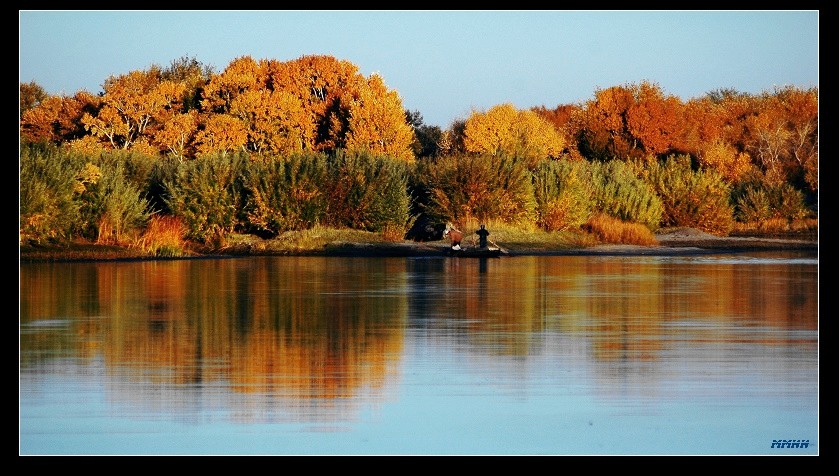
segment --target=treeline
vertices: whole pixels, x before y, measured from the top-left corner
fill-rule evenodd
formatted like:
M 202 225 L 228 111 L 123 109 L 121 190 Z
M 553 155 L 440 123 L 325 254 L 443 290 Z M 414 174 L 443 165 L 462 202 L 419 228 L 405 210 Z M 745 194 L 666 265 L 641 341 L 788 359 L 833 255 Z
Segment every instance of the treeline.
M 493 221 L 553 231 L 585 229 L 604 216 L 653 230 L 663 226 L 692 226 L 717 234 L 727 234 L 739 223 L 787 223 L 816 216 L 818 189 L 818 91 L 788 87 L 755 96 L 722 89 L 685 103 L 648 82 L 597 90 L 593 99 L 581 104 L 519 110 L 505 103 L 454 122 L 447 130 L 424 124 L 419 111 L 405 111 L 396 92 L 388 89 L 377 74 L 364 78 L 351 63 L 324 56 L 310 56 L 287 62 L 238 58 L 219 74 L 194 59 L 182 58 L 169 65 L 109 78 L 98 97 L 83 91 L 71 96 L 49 96 L 35 83 L 21 83 L 20 243 L 85 239 L 143 246 L 158 254 L 174 253 L 178 237 L 166 245 L 165 232 L 207 244 L 220 245 L 231 232 L 253 233 L 265 237 L 321 225 L 376 231 L 401 239 L 418 218 L 427 223 Z

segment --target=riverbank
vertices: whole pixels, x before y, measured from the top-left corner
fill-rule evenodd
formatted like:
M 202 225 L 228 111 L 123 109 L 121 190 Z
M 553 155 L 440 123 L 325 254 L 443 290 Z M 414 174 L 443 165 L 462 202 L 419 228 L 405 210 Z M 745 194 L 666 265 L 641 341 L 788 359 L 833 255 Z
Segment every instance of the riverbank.
M 256 237 L 240 235 L 234 237 L 221 249 L 204 249 L 197 247 L 186 250 L 182 256 L 172 257 L 151 256 L 133 248 L 89 243 L 73 243 L 63 246 L 26 246 L 20 248 L 19 262 L 116 261 L 167 259 L 187 259 L 240 256 L 342 256 L 365 257 L 443 257 L 453 255 L 446 240 L 424 242 L 383 240 L 379 235 L 360 232 L 349 235 L 336 233 L 332 235 L 322 232 L 314 236 L 297 237 L 293 240 L 263 240 Z M 818 235 L 816 231 L 780 237 L 774 236 L 737 236 L 719 237 L 691 228 L 670 228 L 659 230 L 655 237 L 659 245 L 647 246 L 616 244 L 604 244 L 568 237 L 526 241 L 520 239 L 507 242 L 500 240 L 495 244 L 502 250 L 502 256 L 565 255 L 602 255 L 606 256 L 659 255 L 663 256 L 758 251 L 800 251 L 818 255 Z M 473 243 L 463 243 L 466 248 L 475 247 Z

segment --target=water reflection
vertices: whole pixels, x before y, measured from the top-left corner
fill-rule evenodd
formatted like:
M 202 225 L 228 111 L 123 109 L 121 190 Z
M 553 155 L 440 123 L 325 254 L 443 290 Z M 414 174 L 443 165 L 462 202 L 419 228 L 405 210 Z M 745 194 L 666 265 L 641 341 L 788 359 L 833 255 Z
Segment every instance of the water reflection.
M 38 365 L 56 357 L 87 361 L 101 355 L 115 389 L 131 406 L 153 401 L 155 412 L 160 399 L 155 395 L 162 386 L 193 388 L 220 385 L 237 392 L 297 401 L 349 399 L 363 389 L 368 398 L 381 390 L 387 378 L 395 375 L 401 349 L 406 308 L 403 277 L 393 261 L 308 259 L 261 260 L 257 259 L 72 265 L 68 274 L 65 265 L 37 265 L 21 273 L 21 372 L 36 372 Z M 66 316 L 62 329 L 38 324 L 54 321 L 56 316 Z
M 46 399 L 62 406 L 62 389 L 51 385 L 54 378 L 80 378 L 86 393 L 101 387 L 111 415 L 177 419 L 212 425 L 218 422 L 314 424 L 303 431 L 352 432 L 354 423 L 388 405 L 408 413 L 417 411 L 415 398 L 431 394 L 445 401 L 418 410 L 430 416 L 466 397 L 496 416 L 510 408 L 535 415 L 522 423 L 531 425 L 557 404 L 531 408 L 535 401 L 585 397 L 608 405 L 607 413 L 628 407 L 633 415 L 673 401 L 717 411 L 720 405 L 746 409 L 770 400 L 775 408 L 804 408 L 806 426 L 817 413 L 818 349 L 818 266 L 810 257 L 727 257 L 524 257 L 493 259 L 275 257 L 122 263 L 24 264 L 20 271 L 20 338 L 21 406 L 26 410 Z M 810 438 L 815 450 L 817 434 L 773 435 L 765 438 Z M 492 403 L 508 397 L 515 398 L 516 405 Z M 508 437 L 494 432 L 502 448 Z M 84 409 L 77 418 L 87 419 L 92 410 Z

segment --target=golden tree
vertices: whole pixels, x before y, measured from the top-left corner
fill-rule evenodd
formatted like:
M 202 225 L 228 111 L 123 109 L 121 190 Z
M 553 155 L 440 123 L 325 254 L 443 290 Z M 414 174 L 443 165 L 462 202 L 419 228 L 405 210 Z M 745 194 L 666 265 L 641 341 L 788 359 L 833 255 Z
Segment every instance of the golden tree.
M 213 75 L 204 89 L 201 103 L 203 111 L 207 112 L 228 113 L 235 98 L 246 91 L 259 90 L 265 87 L 265 76 L 259 64 L 251 56 L 243 56 L 233 60 L 221 74 Z
M 248 139 L 248 130 L 239 118 L 224 114 L 211 114 L 204 118 L 199 118 L 200 129 L 196 134 L 194 141 L 197 156 L 205 156 L 219 153 L 224 154 L 245 149 Z
M 99 98 L 85 91 L 80 91 L 71 97 L 57 95 L 44 98 L 33 107 L 26 110 L 21 117 L 21 137 L 34 142 L 45 141 L 57 143 L 77 139 L 85 134 L 82 118 L 85 113 L 95 113 L 100 103 Z
M 356 97 L 349 102 L 349 130 L 345 144 L 346 149 L 352 151 L 366 150 L 376 154 L 380 154 L 407 161 L 415 160 L 412 145 L 415 139 L 414 130 L 408 123 L 401 99 L 396 91 L 388 90 L 380 75 L 372 74 Z
M 240 120 L 248 131 L 248 149 L 258 153 L 277 153 L 284 154 L 311 148 L 313 128 L 309 116 L 295 96 L 281 91 L 270 91 L 262 89 L 244 92 L 232 101 L 230 114 Z
M 188 112 L 174 115 L 167 121 L 154 133 L 153 137 L 154 141 L 161 150 L 165 150 L 174 157 L 180 160 L 184 160 L 188 156 L 193 155 L 192 150 L 192 142 L 197 131 L 198 117 L 198 113 L 195 109 Z
M 559 157 L 565 146 L 564 138 L 549 122 L 533 111 L 516 109 L 512 104 L 507 103 L 492 107 L 487 112 L 473 112 L 466 121 L 463 133 L 464 148 L 469 152 L 514 156 L 526 160 L 528 167 L 532 169 L 542 160 Z
M 320 150 L 330 150 L 344 146 L 349 127 L 349 105 L 352 100 L 366 84 L 366 80 L 353 63 L 326 55 L 307 55 L 288 62 L 266 61 L 260 63 L 267 77 L 266 82 L 269 88 L 290 93 L 298 97 L 304 107 L 311 115 L 311 121 L 315 128 L 314 135 L 315 149 Z
M 101 139 L 113 148 L 130 149 L 132 144 L 154 128 L 162 125 L 173 114 L 179 110 L 185 86 L 181 83 L 166 80 L 160 81 L 160 70 L 154 67 L 146 71 L 133 71 L 125 75 L 108 78 L 104 85 L 103 105 L 97 114 L 85 114 L 81 121 L 91 134 Z

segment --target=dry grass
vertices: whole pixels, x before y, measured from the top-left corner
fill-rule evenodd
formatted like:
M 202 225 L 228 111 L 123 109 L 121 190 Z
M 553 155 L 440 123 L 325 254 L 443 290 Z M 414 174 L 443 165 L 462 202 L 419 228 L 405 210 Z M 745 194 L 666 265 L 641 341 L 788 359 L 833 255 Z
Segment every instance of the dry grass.
M 593 246 L 600 243 L 589 234 L 572 231 L 546 231 L 532 224 L 516 225 L 502 222 L 486 221 L 485 225 L 490 234 L 487 240 L 492 244 L 510 250 L 526 249 L 541 250 L 551 250 L 576 248 Z M 480 228 L 480 223 L 476 221 L 468 221 L 457 225 L 464 234 L 464 243 L 468 246 L 478 246 L 478 235 L 473 233 Z
M 380 233 L 381 236 L 384 241 L 393 243 L 403 241 L 405 234 L 405 228 L 394 224 L 387 224 L 384 228 Z
M 814 218 L 810 218 L 789 220 L 784 218 L 774 218 L 765 220 L 744 223 L 736 222 L 731 235 L 776 235 L 799 234 L 818 233 L 818 219 Z
M 391 237 L 386 238 L 383 233 L 370 232 L 343 228 L 334 228 L 318 225 L 310 229 L 290 231 L 285 232 L 274 238 L 265 240 L 252 235 L 232 234 L 227 236 L 227 246 L 221 251 L 246 254 L 301 254 L 322 252 L 327 245 L 335 243 L 378 243 L 393 242 Z
M 133 247 L 153 256 L 169 257 L 185 256 L 187 247 L 185 241 L 186 231 L 186 227 L 180 219 L 170 216 L 153 216 L 150 220 L 146 229 L 140 237 L 133 242 Z
M 659 244 L 651 230 L 642 224 L 626 222 L 616 218 L 603 214 L 597 214 L 589 220 L 585 227 L 599 240 L 606 243 L 619 244 L 626 244 L 646 246 L 655 246 Z

